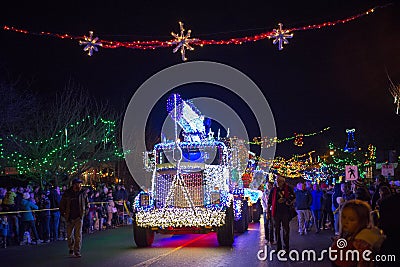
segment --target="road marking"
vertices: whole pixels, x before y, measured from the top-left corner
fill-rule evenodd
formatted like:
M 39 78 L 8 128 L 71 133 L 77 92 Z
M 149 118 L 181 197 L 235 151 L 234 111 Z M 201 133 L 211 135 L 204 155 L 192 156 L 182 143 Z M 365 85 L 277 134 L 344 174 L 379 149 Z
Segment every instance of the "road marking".
M 207 236 L 207 234 L 204 234 L 194 239 L 189 241 L 178 247 L 168 252 L 157 256 L 152 258 L 145 261 L 132 266 L 133 267 L 138 267 L 149 266 L 154 263 L 171 254 L 196 241 L 201 239 Z

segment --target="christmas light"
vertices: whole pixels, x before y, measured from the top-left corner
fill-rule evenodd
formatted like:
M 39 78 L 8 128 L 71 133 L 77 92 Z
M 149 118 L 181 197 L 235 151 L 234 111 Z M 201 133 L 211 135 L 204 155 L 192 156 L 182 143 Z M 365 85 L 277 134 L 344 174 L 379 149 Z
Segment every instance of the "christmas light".
M 270 138 L 266 137 L 254 137 L 252 142 L 248 142 L 248 144 L 259 145 L 263 148 L 268 148 L 273 146 L 276 144 L 288 141 L 295 139 L 295 145 L 297 145 L 301 146 L 304 144 L 303 139 L 303 137 L 309 137 L 321 134 L 326 131 L 330 129 L 330 127 L 327 127 L 317 132 L 305 134 L 299 134 L 295 133 L 295 135 L 290 137 L 287 137 L 282 139 L 278 139 L 278 137 L 274 137 Z
M 93 51 L 98 51 L 98 46 L 102 46 L 101 42 L 97 42 L 99 38 L 98 37 L 94 38 L 93 37 L 93 31 L 89 31 L 89 37 L 85 36 L 84 37 L 84 41 L 80 40 L 79 43 L 81 45 L 85 45 L 84 50 L 84 51 L 88 51 L 88 55 L 92 57 Z
M 283 44 L 287 44 L 289 43 L 287 39 L 288 38 L 292 38 L 293 36 L 292 32 L 290 35 L 289 30 L 283 30 L 282 28 L 283 24 L 282 23 L 278 23 L 279 28 L 278 29 L 274 29 L 273 32 L 272 36 L 267 37 L 270 38 L 268 39 L 275 38 L 273 41 L 273 44 L 277 44 L 278 42 L 278 49 L 281 50 L 283 49 Z
M 303 134 L 299 134 L 295 133 L 295 136 L 294 145 L 302 147 L 300 146 L 303 146 L 304 142 L 303 141 Z
M 346 132 L 348 136 L 346 145 L 344 149 L 345 152 L 347 152 L 351 153 L 356 151 L 357 149 L 355 140 L 354 135 L 355 129 L 346 129 Z
M 261 199 L 263 192 L 259 190 L 256 190 L 248 188 L 244 188 L 244 196 L 249 198 L 252 203 L 256 203 L 259 199 Z
M 170 47 L 176 45 L 176 46 L 173 50 L 174 53 L 180 50 L 182 60 L 187 61 L 185 54 L 186 49 L 193 50 L 192 46 L 219 45 L 238 45 L 250 42 L 255 42 L 269 38 L 275 38 L 273 42 L 274 44 L 278 43 L 279 50 L 283 49 L 283 44 L 288 43 L 287 39 L 292 37 L 291 32 L 318 29 L 335 26 L 339 24 L 344 24 L 362 17 L 373 13 L 377 9 L 387 7 L 389 4 L 370 9 L 362 13 L 351 16 L 347 18 L 324 22 L 318 24 L 314 24 L 283 30 L 282 28 L 282 24 L 279 23 L 279 29 L 273 29 L 272 31 L 264 32 L 250 36 L 238 37 L 233 37 L 225 39 L 213 40 L 190 39 L 190 29 L 185 35 L 182 21 L 180 23 L 180 34 L 171 33 L 175 39 L 163 41 L 158 40 L 142 41 L 131 41 L 123 42 L 115 40 L 100 40 L 96 37 L 94 40 L 90 35 L 89 37 L 66 34 L 62 34 L 40 31 L 42 32 L 34 32 L 5 25 L 3 26 L 3 30 L 26 34 L 44 36 L 49 36 L 62 39 L 78 40 L 82 44 L 86 45 L 85 49 L 91 55 L 93 50 L 97 52 L 97 46 L 102 46 L 103 48 L 112 49 L 123 47 L 132 49 L 147 50 Z
M 70 124 L 56 132 L 53 136 L 40 140 L 25 140 L 12 134 L 5 137 L 2 141 L 0 148 L 0 158 L 4 159 L 6 166 L 12 166 L 17 169 L 19 174 L 33 175 L 46 174 L 57 169 L 57 172 L 64 173 L 71 175 L 78 171 L 79 166 L 84 166 L 92 162 L 106 162 L 116 159 L 120 159 L 124 157 L 124 153 L 120 151 L 115 139 L 115 121 L 111 121 L 100 118 L 94 119 L 89 116 Z M 97 144 L 102 144 L 105 149 L 105 144 L 111 149 L 106 153 L 97 153 L 88 159 L 75 160 L 82 155 L 82 149 L 92 147 Z M 86 136 L 80 133 L 81 127 L 91 126 L 89 125 L 95 125 L 99 133 L 104 132 L 103 136 L 98 136 L 98 139 L 90 139 Z M 6 153 L 8 146 L 4 147 L 5 142 L 12 144 L 18 144 L 18 150 Z M 75 141 L 68 137 L 68 142 L 65 143 L 66 132 L 70 136 L 76 136 Z M 39 153 L 34 151 L 40 151 Z
M 396 114 L 399 115 L 400 105 L 400 85 L 394 85 L 394 84 L 391 80 L 389 76 L 388 74 L 388 76 L 389 80 L 391 84 L 389 90 L 394 99 L 394 104 L 396 104 Z
M 204 123 L 204 117 L 195 105 L 189 100 L 182 100 L 179 94 L 173 94 L 168 98 L 167 103 L 167 110 L 171 118 L 179 124 L 182 128 L 185 134 L 185 141 L 194 142 L 192 141 L 200 142 L 200 140 L 204 139 L 206 133 Z
M 175 228 L 186 227 L 217 227 L 221 226 L 225 224 L 225 215 L 226 217 L 225 209 L 215 209 L 196 207 L 194 209 L 188 208 L 183 208 L 173 207 L 175 208 L 155 209 L 144 211 L 139 211 L 135 213 L 137 225 L 141 227 L 155 227 L 163 229 L 171 227 L 177 227 Z
M 155 194 L 153 197 L 151 193 L 143 192 L 139 193 L 135 198 L 134 207 L 136 211 L 136 221 L 139 227 L 157 227 L 161 228 L 176 227 L 203 227 L 208 226 L 215 227 L 222 226 L 225 222 L 225 215 L 226 208 L 230 207 L 233 200 L 233 196 L 225 191 L 218 191 L 220 197 L 218 203 L 210 203 L 212 198 L 208 198 L 209 204 L 197 203 L 198 206 L 192 207 L 182 207 L 181 204 L 188 204 L 184 202 L 179 202 L 181 196 L 176 196 L 176 206 L 172 207 L 166 207 L 161 204 L 163 202 L 162 198 L 166 198 L 165 195 Z M 171 176 L 161 178 L 171 179 Z M 234 203 L 235 206 L 240 204 Z M 190 189 L 189 192 L 193 192 Z M 237 206 L 235 209 L 239 209 Z
M 190 43 L 196 42 L 199 40 L 197 39 L 190 39 L 191 30 L 188 30 L 186 34 L 184 32 L 183 23 L 179 21 L 180 29 L 180 33 L 179 35 L 174 33 L 175 32 L 171 32 L 171 34 L 175 39 L 176 40 L 172 41 L 168 43 L 174 45 L 178 45 L 173 49 L 173 53 L 176 53 L 179 49 L 180 51 L 182 60 L 185 61 L 187 60 L 185 53 L 186 49 L 193 50 L 194 50 L 194 48 L 190 46 Z

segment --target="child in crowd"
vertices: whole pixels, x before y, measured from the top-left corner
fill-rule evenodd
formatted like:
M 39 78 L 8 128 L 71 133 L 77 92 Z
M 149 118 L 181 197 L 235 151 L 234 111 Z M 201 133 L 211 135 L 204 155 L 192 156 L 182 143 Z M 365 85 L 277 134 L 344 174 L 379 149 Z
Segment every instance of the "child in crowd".
M 345 202 L 344 198 L 342 197 L 338 197 L 337 196 L 336 201 L 338 205 L 338 206 L 333 212 L 334 216 L 335 228 L 335 235 L 338 236 L 339 236 L 339 219 L 340 211 L 342 208 Z
M 8 226 L 7 216 L 5 215 L 0 215 L 0 246 L 4 248 L 6 248 L 7 244 Z M 1 212 L 1 207 L 0 210 Z
M 371 208 L 367 202 L 359 200 L 349 200 L 343 204 L 343 206 L 340 212 L 340 231 L 339 236 L 335 238 L 331 248 L 337 251 L 337 258 L 333 263 L 334 266 L 355 266 L 359 267 L 368 266 L 373 266 L 373 255 L 377 253 L 385 238 L 381 230 L 376 227 L 373 227 L 370 218 Z M 370 261 L 365 260 L 362 253 L 367 250 L 372 251 L 372 255 L 368 254 Z M 354 254 L 349 251 L 357 250 L 359 254 L 359 260 L 355 257 L 353 257 Z M 345 257 L 349 254 L 348 258 Z M 340 255 L 343 255 L 341 259 Z

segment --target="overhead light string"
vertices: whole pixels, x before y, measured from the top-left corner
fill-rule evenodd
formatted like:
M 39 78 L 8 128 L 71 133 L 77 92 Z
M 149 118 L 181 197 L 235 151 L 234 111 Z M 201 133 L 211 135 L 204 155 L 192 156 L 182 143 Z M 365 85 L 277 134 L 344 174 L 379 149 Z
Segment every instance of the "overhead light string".
M 74 40 L 78 41 L 80 45 L 84 45 L 84 51 L 87 51 L 89 56 L 92 56 L 94 51 L 98 51 L 99 47 L 110 49 L 121 48 L 121 47 L 133 49 L 146 50 L 154 50 L 160 48 L 165 48 L 175 46 L 172 53 L 176 53 L 179 49 L 183 61 L 187 61 L 186 50 L 194 50 L 193 46 L 220 45 L 239 45 L 250 42 L 255 42 L 266 39 L 273 39 L 273 44 L 277 44 L 279 50 L 283 50 L 283 45 L 289 43 L 288 39 L 293 38 L 293 32 L 325 28 L 347 23 L 373 13 L 378 9 L 387 7 L 392 3 L 375 7 L 359 14 L 354 15 L 344 19 L 340 19 L 333 21 L 329 21 L 317 24 L 313 24 L 304 26 L 285 29 L 282 23 L 277 23 L 278 27 L 270 31 L 248 36 L 217 40 L 213 39 L 208 39 L 190 38 L 191 30 L 187 30 L 186 34 L 182 22 L 179 22 L 180 34 L 171 33 L 174 39 L 163 41 L 158 40 L 134 41 L 127 41 L 107 40 L 94 37 L 94 32 L 89 30 L 89 36 L 82 36 L 66 34 L 62 34 L 40 31 L 42 32 L 34 32 L 7 25 L 3 26 L 3 30 L 32 35 L 48 36 L 57 38 Z

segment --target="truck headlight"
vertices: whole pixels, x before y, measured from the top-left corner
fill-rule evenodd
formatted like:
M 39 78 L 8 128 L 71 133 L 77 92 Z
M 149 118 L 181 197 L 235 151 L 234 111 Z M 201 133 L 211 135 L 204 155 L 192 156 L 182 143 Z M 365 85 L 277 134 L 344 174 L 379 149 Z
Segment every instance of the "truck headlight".
M 211 195 L 211 204 L 220 204 L 221 202 L 221 196 L 219 192 L 211 192 L 210 197 Z
M 145 207 L 150 205 L 150 196 L 147 194 L 142 194 L 141 193 L 139 202 L 140 206 Z

